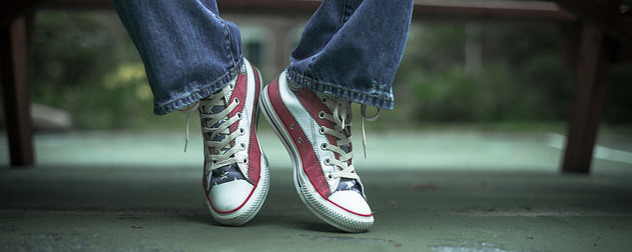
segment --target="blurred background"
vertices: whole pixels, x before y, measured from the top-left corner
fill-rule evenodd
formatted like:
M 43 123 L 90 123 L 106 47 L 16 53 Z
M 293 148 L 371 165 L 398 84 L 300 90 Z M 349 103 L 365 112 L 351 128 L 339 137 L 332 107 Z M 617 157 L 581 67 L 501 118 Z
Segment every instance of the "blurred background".
M 70 4 L 112 3 L 106 0 L 57 0 L 63 7 L 53 6 L 56 1 L 41 1 L 49 7 L 37 9 L 31 22 L 29 71 L 36 164 L 25 168 L 10 168 L 5 116 L 0 114 L 0 249 L 7 251 L 205 251 L 210 248 L 225 251 L 283 251 L 297 246 L 296 250 L 343 251 L 573 251 L 626 251 L 631 247 L 632 227 L 632 69 L 631 63 L 614 65 L 608 77 L 607 95 L 589 175 L 574 175 L 560 172 L 576 80 L 577 43 L 564 37 L 578 31 L 578 22 L 545 21 L 503 18 L 445 18 L 433 11 L 421 12 L 431 16 L 414 19 L 402 63 L 394 82 L 395 110 L 382 112 L 376 122 L 366 122 L 366 159 L 363 154 L 359 106 L 354 106 L 354 166 L 363 179 L 377 221 L 373 232 L 354 235 L 330 232 L 304 208 L 292 187 L 292 164 L 286 150 L 261 116 L 258 137 L 270 163 L 271 183 L 268 200 L 253 224 L 243 229 L 210 225 L 211 219 L 205 206 L 201 187 L 203 152 L 198 115 L 191 115 L 188 149 L 184 154 L 186 114 L 175 112 L 165 116 L 153 116 L 153 99 L 139 55 L 111 6 L 93 9 Z M 283 15 L 257 15 L 258 8 L 245 13 L 220 7 L 221 15 L 241 27 L 243 54 L 260 69 L 267 84 L 287 66 L 290 53 L 296 44 L 307 19 L 306 13 L 291 13 L 286 10 Z M 451 4 L 470 4 L 487 1 L 453 0 Z M 223 0 L 238 6 L 248 1 Z M 431 4 L 444 0 L 423 0 Z M 509 1 L 489 1 L 502 4 Z
M 549 22 L 475 22 L 430 20 L 413 22 L 403 60 L 393 86 L 396 102 L 394 111 L 382 111 L 379 120 L 367 124 L 369 147 L 375 155 L 379 155 L 381 140 L 395 139 L 390 135 L 404 132 L 422 137 L 455 136 L 454 148 L 466 145 L 468 137 L 483 140 L 498 138 L 502 143 L 517 142 L 510 137 L 532 140 L 538 139 L 557 153 L 562 144 L 571 107 L 574 81 L 573 67 L 565 59 L 565 49 L 559 26 Z M 162 144 L 182 147 L 186 115 L 178 113 L 158 117 L 152 114 L 152 97 L 140 58 L 115 12 L 111 10 L 83 11 L 43 9 L 35 13 L 30 63 L 30 77 L 37 146 L 43 148 L 45 139 L 51 139 L 51 149 L 72 135 L 99 132 L 142 132 L 154 138 L 151 132 L 161 135 L 173 135 L 174 140 Z M 287 65 L 289 54 L 299 38 L 306 19 L 295 17 L 268 17 L 264 19 L 250 15 L 224 15 L 241 27 L 244 56 L 262 70 L 264 81 L 269 83 Z M 632 151 L 632 92 L 632 64 L 614 66 L 609 78 L 608 91 L 599 142 L 620 151 Z M 5 136 L 0 155 L 2 165 L 9 163 Z M 558 167 L 559 153 L 551 158 L 547 166 Z M 40 150 L 37 154 L 40 161 L 45 160 L 49 152 Z M 190 128 L 194 132 L 200 128 L 194 119 Z M 270 133 L 263 123 L 262 134 Z M 435 140 L 441 143 L 451 142 L 442 138 Z M 410 147 L 419 147 L 417 142 L 410 142 Z M 541 159 L 541 154 L 526 159 Z M 472 142 L 472 149 L 481 145 Z M 371 146 L 371 137 L 377 142 Z M 452 157 L 444 155 L 449 163 Z M 96 139 L 108 137 L 92 136 Z

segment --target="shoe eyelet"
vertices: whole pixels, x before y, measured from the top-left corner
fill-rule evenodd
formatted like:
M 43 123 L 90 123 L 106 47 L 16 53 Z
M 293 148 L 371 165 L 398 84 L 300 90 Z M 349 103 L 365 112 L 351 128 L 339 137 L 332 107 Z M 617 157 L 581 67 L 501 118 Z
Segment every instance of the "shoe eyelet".
M 297 141 L 300 145 L 302 142 L 302 137 L 298 137 Z
M 332 174 L 330 173 L 326 174 L 327 181 L 328 180 L 333 180 L 334 179 Z
M 318 114 L 318 118 L 323 119 L 324 119 L 325 116 L 325 112 L 324 111 L 320 111 Z
M 235 115 L 237 115 L 238 119 L 243 119 L 243 113 L 239 112 Z
M 331 165 L 331 159 L 330 158 L 326 158 L 324 161 L 325 164 L 327 165 Z
M 243 128 L 239 128 L 239 131 L 240 135 L 244 135 L 245 134 L 245 130 Z
M 240 102 L 241 101 L 237 98 L 234 98 L 233 101 L 234 103 L 239 104 Z
M 322 145 L 320 146 L 322 150 L 327 150 L 327 148 L 328 144 L 326 143 L 322 143 L 324 144 L 320 144 Z
M 329 97 L 327 96 L 323 96 L 321 99 L 322 104 L 323 103 L 326 103 L 328 101 Z
M 246 148 L 246 144 L 245 143 L 241 143 L 240 146 L 242 150 L 245 150 Z
M 245 157 L 242 161 L 243 164 L 248 164 L 248 159 L 246 158 Z
M 323 126 L 322 125 L 319 129 L 319 133 L 322 135 L 326 134 L 325 133 L 325 127 Z
M 290 127 L 291 130 L 294 130 L 295 126 L 294 124 L 291 124 Z

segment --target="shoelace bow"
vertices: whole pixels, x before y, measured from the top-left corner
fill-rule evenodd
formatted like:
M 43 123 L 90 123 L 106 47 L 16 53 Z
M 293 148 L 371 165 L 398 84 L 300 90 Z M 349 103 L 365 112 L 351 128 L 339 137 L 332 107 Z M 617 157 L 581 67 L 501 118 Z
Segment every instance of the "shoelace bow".
M 353 165 L 349 162 L 353 157 L 353 153 L 350 148 L 352 140 L 350 134 L 344 134 L 344 130 L 351 126 L 351 102 L 342 102 L 338 99 L 332 99 L 326 96 L 323 96 L 322 101 L 325 103 L 331 105 L 327 107 L 333 107 L 333 112 L 329 114 L 323 111 L 318 114 L 320 118 L 325 119 L 334 123 L 334 129 L 321 126 L 320 130 L 322 134 L 328 134 L 337 138 L 336 145 L 325 143 L 321 148 L 335 152 L 339 155 L 337 159 L 327 159 L 324 161 L 328 164 L 335 165 L 341 169 L 331 174 L 331 178 L 340 178 L 359 179 L 359 176 L 355 172 Z M 366 116 L 366 105 L 361 105 L 362 123 L 362 141 L 365 159 L 366 157 L 366 140 L 364 120 L 375 121 L 379 115 L 380 110 L 378 109 L 375 115 L 370 117 Z M 341 146 L 349 146 L 349 151 L 344 150 Z M 349 117 L 349 122 L 347 122 L 347 117 Z
M 206 120 L 206 127 L 202 127 L 202 134 L 210 134 L 209 140 L 204 142 L 204 147 L 210 147 L 213 152 L 206 157 L 206 162 L 210 163 L 210 168 L 205 172 L 210 172 L 222 167 L 240 162 L 248 162 L 243 158 L 239 159 L 233 155 L 246 147 L 244 146 L 231 146 L 231 142 L 246 132 L 241 128 L 231 133 L 229 127 L 243 118 L 243 113 L 238 113 L 230 118 L 229 115 L 234 109 L 239 104 L 240 100 L 236 98 L 230 101 L 228 100 L 233 90 L 232 84 L 227 86 L 207 99 L 199 101 L 189 107 L 179 110 L 184 113 L 187 113 L 185 137 L 185 151 L 186 153 L 189 135 L 189 126 L 190 116 L 192 112 L 200 108 L 202 103 L 202 110 L 200 114 L 200 119 Z M 219 113 L 212 111 L 213 107 L 218 106 L 223 106 L 227 103 L 229 104 Z M 220 140 L 216 140 L 220 134 L 226 135 Z

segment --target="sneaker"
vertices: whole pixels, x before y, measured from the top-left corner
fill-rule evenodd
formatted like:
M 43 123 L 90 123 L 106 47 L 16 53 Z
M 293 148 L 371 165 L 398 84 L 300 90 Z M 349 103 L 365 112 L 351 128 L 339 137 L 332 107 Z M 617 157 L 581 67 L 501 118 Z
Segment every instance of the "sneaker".
M 256 135 L 258 112 L 257 106 L 262 87 L 261 78 L 257 69 L 245 59 L 243 66 L 236 79 L 221 90 L 204 99 L 200 100 L 198 104 L 204 140 L 204 169 L 203 184 L 209 209 L 215 220 L 222 224 L 235 226 L 244 224 L 252 219 L 258 212 L 263 204 L 269 188 L 269 170 L 267 160 L 260 146 Z
M 262 96 L 261 105 L 265 116 L 277 134 L 282 140 L 292 159 L 294 167 L 294 184 L 303 203 L 317 216 L 326 222 L 342 230 L 349 232 L 361 232 L 369 230 L 374 220 L 371 210 L 367 202 L 362 183 L 354 170 L 352 159 L 353 155 L 351 136 L 351 109 L 349 101 L 308 90 L 288 81 L 283 72 L 279 77 L 265 88 Z

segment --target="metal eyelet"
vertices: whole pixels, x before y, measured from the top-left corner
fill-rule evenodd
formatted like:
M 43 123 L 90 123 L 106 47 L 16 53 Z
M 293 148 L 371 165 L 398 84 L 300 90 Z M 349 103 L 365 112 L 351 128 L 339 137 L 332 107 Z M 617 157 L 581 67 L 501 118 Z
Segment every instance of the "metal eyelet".
M 234 98 L 233 101 L 234 103 L 239 104 L 240 102 L 241 101 L 237 98 Z
M 246 144 L 245 143 L 241 143 L 240 145 L 242 150 L 245 150 L 246 148 Z
M 242 161 L 243 164 L 248 164 L 248 159 L 246 158 L 245 157 Z
M 243 128 L 239 128 L 239 131 L 240 135 L 244 135 L 245 134 L 245 130 Z
M 242 112 L 239 112 L 235 115 L 237 115 L 238 119 L 243 119 L 243 113 Z
M 329 174 L 326 174 L 326 178 L 329 180 L 333 180 L 334 179 L 332 174 L 331 173 L 327 173 Z
M 325 127 L 323 126 L 322 125 L 319 129 L 319 133 L 322 135 L 326 134 L 325 133 Z
M 328 101 L 329 97 L 327 96 L 323 96 L 321 99 L 322 104 L 323 103 L 326 103 Z
M 323 119 L 324 119 L 325 116 L 325 112 L 324 111 L 320 111 L 318 114 L 318 118 Z
M 328 144 L 326 143 L 322 143 L 324 144 L 320 144 L 322 145 L 320 146 L 322 150 L 327 150 L 327 148 Z

